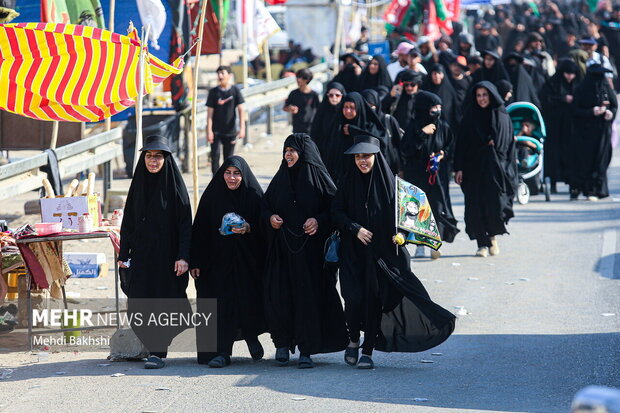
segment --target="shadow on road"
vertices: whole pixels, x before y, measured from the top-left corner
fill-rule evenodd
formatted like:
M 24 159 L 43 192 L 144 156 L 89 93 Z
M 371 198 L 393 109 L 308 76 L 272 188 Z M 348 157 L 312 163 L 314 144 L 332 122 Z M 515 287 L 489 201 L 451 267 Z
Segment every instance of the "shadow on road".
M 196 364 L 193 358 L 170 358 L 163 370 L 144 370 L 141 363 L 118 362 L 106 367 L 97 367 L 102 359 L 93 359 L 54 363 L 37 364 L 16 368 L 11 377 L 3 381 L 16 381 L 54 377 L 56 371 L 65 371 L 64 377 L 103 376 L 97 385 L 103 385 L 110 380 L 125 380 L 128 386 L 141 382 L 141 377 L 182 378 L 188 388 L 198 384 L 193 379 L 199 377 L 201 386 L 208 385 L 209 377 L 219 381 L 222 376 L 240 376 L 233 387 L 254 387 L 258 393 L 265 388 L 278 393 L 315 398 L 330 399 L 385 403 L 397 405 L 419 405 L 447 409 L 467 409 L 476 411 L 537 412 L 567 412 L 574 393 L 589 384 L 617 386 L 620 381 L 619 371 L 608 366 L 620 366 L 620 354 L 617 350 L 620 340 L 620 333 L 552 335 L 455 335 L 431 352 L 441 352 L 442 356 L 432 355 L 430 351 L 418 354 L 376 353 L 375 360 L 377 368 L 371 371 L 356 370 L 342 363 L 342 354 L 314 355 L 317 368 L 310 370 L 296 369 L 296 355 L 288 367 L 276 367 L 270 359 L 253 363 L 250 359 L 234 357 L 232 366 L 222 369 L 213 369 Z M 124 372 L 127 376 L 116 378 L 108 377 L 114 372 Z M 416 402 L 415 398 L 427 398 L 427 402 Z M 424 363 L 420 360 L 430 360 L 434 363 Z

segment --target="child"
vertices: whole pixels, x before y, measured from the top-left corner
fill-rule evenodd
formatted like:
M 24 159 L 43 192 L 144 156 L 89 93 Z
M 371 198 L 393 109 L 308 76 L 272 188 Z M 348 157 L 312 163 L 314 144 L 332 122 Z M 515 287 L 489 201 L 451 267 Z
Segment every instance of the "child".
M 221 66 L 217 68 L 218 83 L 218 87 L 212 88 L 209 92 L 206 105 L 208 109 L 207 136 L 208 141 L 211 145 L 211 168 L 214 176 L 220 166 L 220 156 L 222 145 L 224 149 L 224 160 L 234 154 L 235 145 L 238 139 L 245 139 L 245 133 L 244 111 L 243 107 L 244 99 L 239 89 L 230 82 L 231 78 L 231 68 L 228 66 Z M 237 112 L 239 117 L 239 128 L 237 131 Z
M 310 133 L 312 122 L 319 105 L 319 97 L 317 93 L 310 88 L 309 84 L 313 77 L 312 72 L 308 69 L 299 69 L 296 74 L 298 89 L 292 91 L 289 95 L 285 102 L 284 111 L 289 112 L 293 114 L 293 133 Z
M 517 139 L 517 137 L 523 137 L 532 138 L 536 126 L 534 121 L 530 119 L 524 119 L 522 123 L 522 127 L 519 133 L 515 138 L 517 151 L 517 155 L 519 166 L 523 169 L 529 169 L 536 163 L 540 149 L 538 145 L 528 139 Z

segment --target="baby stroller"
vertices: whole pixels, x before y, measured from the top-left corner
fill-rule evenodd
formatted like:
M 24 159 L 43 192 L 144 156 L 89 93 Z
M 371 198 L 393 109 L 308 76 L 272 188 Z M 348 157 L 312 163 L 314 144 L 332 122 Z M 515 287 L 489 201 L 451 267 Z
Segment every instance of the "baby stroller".
M 523 205 L 529 202 L 530 195 L 536 195 L 543 191 L 546 201 L 550 201 L 550 191 L 551 185 L 550 178 L 544 178 L 544 141 L 546 137 L 546 130 L 543 118 L 539 110 L 534 104 L 527 102 L 515 102 L 507 106 L 507 111 L 512 121 L 514 132 L 516 138 L 518 171 L 519 175 L 519 184 L 517 194 L 517 201 Z M 527 136 L 521 136 L 524 129 L 531 131 Z

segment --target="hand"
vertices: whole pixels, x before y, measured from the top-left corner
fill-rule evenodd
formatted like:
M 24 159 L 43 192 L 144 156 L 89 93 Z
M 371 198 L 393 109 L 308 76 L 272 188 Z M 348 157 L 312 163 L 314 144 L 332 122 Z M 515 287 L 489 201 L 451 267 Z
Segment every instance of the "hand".
M 117 263 L 119 268 L 129 268 L 123 261 L 119 260 Z
M 237 136 L 237 140 L 241 139 L 241 140 L 245 139 L 246 135 L 246 133 L 245 128 L 240 128 L 240 130 Z
M 613 112 L 609 110 L 606 110 L 605 113 L 604 118 L 607 122 L 608 121 L 612 120 L 613 116 Z
M 289 105 L 288 107 L 290 112 L 293 114 L 297 114 L 299 112 L 299 108 L 297 106 L 293 105 Z
M 241 227 L 232 227 L 231 230 L 233 233 L 242 235 L 248 233 L 249 233 L 251 228 L 249 223 L 245 222 Z
M 181 259 L 175 262 L 175 264 L 174 269 L 176 273 L 177 277 L 183 274 L 188 271 L 189 266 L 187 262 L 185 260 Z
M 342 129 L 344 134 L 347 135 L 349 135 L 349 124 L 345 124 Z
M 434 156 L 439 155 L 437 159 L 439 161 L 441 161 L 444 157 L 444 151 L 442 150 L 438 153 L 433 152 L 429 157 L 429 158 L 433 158 Z
M 280 216 L 275 214 L 270 217 L 270 222 L 273 229 L 280 229 L 283 223 L 283 221 L 281 217 L 278 217 Z
M 422 132 L 423 132 L 428 135 L 433 135 L 436 129 L 436 125 L 434 124 L 429 124 L 422 128 Z
M 598 116 L 604 113 L 605 112 L 605 108 L 604 107 L 596 106 L 594 107 L 593 108 L 593 112 L 594 116 Z
M 195 268 L 190 270 L 190 274 L 193 279 L 195 279 L 199 278 L 200 274 L 200 270 L 199 268 Z
M 207 139 L 209 143 L 213 143 L 214 141 L 214 134 L 212 130 L 208 130 L 207 133 Z
M 570 104 L 570 102 L 571 104 L 573 100 L 573 96 L 571 95 L 566 95 L 566 102 Z
M 360 229 L 357 234 L 357 238 L 365 245 L 367 245 L 371 242 L 373 234 L 369 231 L 364 228 L 360 228 Z
M 357 76 L 361 75 L 362 71 L 362 69 L 359 65 L 355 64 L 353 65 L 354 67 L 354 71 Z
M 455 174 L 455 183 L 459 185 L 461 185 L 463 180 L 463 172 L 461 171 L 456 171 Z
M 318 228 L 318 223 L 316 219 L 314 218 L 308 218 L 304 224 L 303 227 L 305 233 L 311 236 L 315 234 L 317 232 Z
M 494 146 L 494 139 L 493 141 L 492 139 L 488 141 L 487 145 L 490 146 Z
M 391 90 L 390 95 L 393 97 L 399 96 L 402 92 L 402 86 L 398 84 L 396 85 L 394 85 Z

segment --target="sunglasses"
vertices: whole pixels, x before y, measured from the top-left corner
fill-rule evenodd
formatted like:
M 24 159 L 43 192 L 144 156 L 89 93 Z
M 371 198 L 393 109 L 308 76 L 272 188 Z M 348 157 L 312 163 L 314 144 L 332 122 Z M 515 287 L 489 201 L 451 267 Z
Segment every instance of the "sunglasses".
M 416 83 L 412 82 L 401 82 L 402 86 L 407 87 L 412 87 L 416 86 Z
M 331 93 L 327 95 L 327 96 L 331 98 L 332 97 L 340 97 L 344 96 L 342 94 L 338 94 Z

